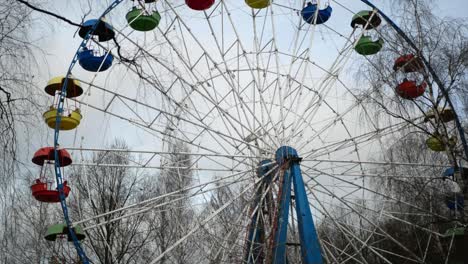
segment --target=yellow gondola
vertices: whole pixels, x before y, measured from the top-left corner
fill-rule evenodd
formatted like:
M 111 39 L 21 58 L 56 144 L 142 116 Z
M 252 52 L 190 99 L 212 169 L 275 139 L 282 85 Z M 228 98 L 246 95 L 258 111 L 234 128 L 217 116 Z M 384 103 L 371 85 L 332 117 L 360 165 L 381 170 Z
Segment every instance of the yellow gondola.
M 66 90 L 66 97 L 69 98 L 73 98 L 82 95 L 83 91 L 83 90 L 79 81 L 74 79 L 71 76 L 68 80 Z M 61 91 L 65 78 L 65 76 L 58 76 L 53 78 L 49 81 L 44 89 L 46 93 L 52 96 L 55 96 L 56 92 L 57 91 Z
M 59 128 L 61 130 L 71 130 L 75 128 L 79 125 L 82 118 L 82 116 L 79 109 L 76 109 L 72 111 L 67 115 L 62 115 L 61 120 Z M 55 129 L 56 127 L 56 120 L 58 113 L 57 109 L 51 105 L 50 109 L 43 114 L 44 119 L 46 123 L 50 128 Z
M 271 0 L 245 0 L 246 4 L 250 7 L 256 9 L 262 9 L 267 7 L 271 4 Z
M 453 121 L 455 118 L 455 112 L 450 108 L 439 108 L 437 111 L 440 121 L 445 122 L 445 123 L 448 122 Z M 426 113 L 424 120 L 426 122 L 430 120 L 435 118 L 435 114 L 434 109 L 432 109 Z

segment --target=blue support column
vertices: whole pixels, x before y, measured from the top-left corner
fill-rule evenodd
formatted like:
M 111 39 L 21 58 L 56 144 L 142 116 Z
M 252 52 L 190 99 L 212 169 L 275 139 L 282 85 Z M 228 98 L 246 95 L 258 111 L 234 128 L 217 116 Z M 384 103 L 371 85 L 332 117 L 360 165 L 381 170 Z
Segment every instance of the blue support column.
M 289 207 L 291 199 L 291 175 L 289 170 L 285 170 L 282 183 L 282 187 L 281 196 L 279 204 L 279 212 L 277 222 L 277 228 L 275 234 L 273 253 L 272 259 L 274 264 L 282 264 L 287 263 L 286 247 L 287 237 L 287 233 L 289 218 Z
M 288 214 L 291 197 L 291 182 L 293 182 L 296 200 L 296 208 L 301 247 L 302 263 L 307 264 L 322 264 L 323 262 L 317 234 L 308 201 L 308 199 L 299 164 L 301 159 L 298 155 L 296 150 L 287 146 L 283 146 L 276 151 L 276 160 L 278 165 L 284 168 L 282 192 L 280 203 L 280 209 L 278 217 L 278 229 L 275 235 L 275 247 L 273 251 L 273 263 L 278 264 L 283 263 L 287 263 L 286 249 L 287 235 L 287 230 L 289 218 Z
M 320 247 L 315 226 L 313 220 L 309 204 L 306 190 L 304 184 L 300 168 L 299 161 L 293 161 L 290 168 L 292 172 L 293 183 L 295 192 L 296 208 L 301 247 L 302 263 L 313 264 L 323 264 Z
M 244 259 L 244 263 L 252 264 L 257 263 L 263 263 L 264 254 L 263 253 L 262 247 L 264 243 L 264 227 L 262 219 L 257 216 L 262 212 L 263 204 L 261 198 L 263 194 L 264 186 L 269 184 L 273 175 L 271 171 L 273 162 L 270 160 L 264 160 L 259 163 L 259 166 L 257 172 L 258 177 L 263 179 L 260 183 L 260 185 L 257 189 L 254 203 L 254 207 L 258 208 L 252 216 L 251 221 L 249 227 L 249 231 L 246 243 L 245 254 Z

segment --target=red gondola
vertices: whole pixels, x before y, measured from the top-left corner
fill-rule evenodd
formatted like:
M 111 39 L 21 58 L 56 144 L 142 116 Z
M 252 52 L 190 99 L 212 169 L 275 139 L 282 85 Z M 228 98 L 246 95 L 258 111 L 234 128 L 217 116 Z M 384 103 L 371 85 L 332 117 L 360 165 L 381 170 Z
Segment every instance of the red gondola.
M 415 81 L 411 81 L 406 79 L 403 82 L 398 85 L 396 89 L 396 93 L 401 97 L 405 99 L 414 99 L 424 94 L 426 86 L 427 86 L 426 82 L 422 82 L 422 83 L 418 85 Z
M 404 55 L 396 59 L 396 60 L 393 67 L 394 71 L 396 71 L 402 68 L 403 72 L 407 73 L 412 72 L 419 72 L 423 70 L 423 63 L 419 57 L 416 57 L 412 54 L 407 54 L 409 55 Z
M 43 166 L 45 161 L 48 160 L 55 160 L 54 151 L 54 147 L 44 147 L 37 150 L 32 159 L 32 162 L 37 165 L 42 166 Z M 64 149 L 59 149 L 58 151 L 60 166 L 63 167 L 70 165 L 72 161 L 70 154 Z
M 215 0 L 185 0 L 186 5 L 192 9 L 194 10 L 201 11 L 208 9 L 215 3 Z
M 58 190 L 59 189 L 51 189 L 51 183 L 49 183 L 45 182 L 40 179 L 36 179 L 34 184 L 31 186 L 32 194 L 36 200 L 41 201 L 39 202 L 53 203 L 60 202 L 60 194 Z M 69 195 L 71 189 L 68 185 L 66 180 L 63 183 L 63 190 L 65 198 Z
M 44 147 L 37 150 L 32 159 L 32 162 L 37 165 L 41 166 L 41 170 L 39 178 L 31 185 L 31 189 L 33 197 L 37 200 L 41 202 L 52 203 L 60 202 L 60 193 L 58 188 L 52 188 L 52 182 L 47 180 L 47 171 L 46 173 L 48 167 L 46 161 L 55 160 L 55 151 L 54 147 Z M 68 151 L 64 149 L 58 149 L 58 156 L 60 167 L 64 167 L 70 165 L 72 161 L 71 157 Z M 71 188 L 68 186 L 67 181 L 64 181 L 62 186 L 65 198 L 67 198 L 70 192 Z

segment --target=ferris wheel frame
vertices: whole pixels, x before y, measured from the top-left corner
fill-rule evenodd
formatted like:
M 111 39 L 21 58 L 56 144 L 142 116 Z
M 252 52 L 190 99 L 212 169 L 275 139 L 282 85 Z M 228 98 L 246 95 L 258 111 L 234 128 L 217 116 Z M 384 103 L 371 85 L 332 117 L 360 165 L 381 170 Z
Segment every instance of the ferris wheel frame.
M 67 83 L 73 69 L 77 62 L 80 49 L 85 47 L 97 25 L 97 22 L 83 39 L 69 66 L 61 91 L 57 111 L 56 123 L 54 133 L 54 140 L 55 174 L 60 197 L 60 202 L 65 220 L 77 252 L 81 260 L 84 264 L 88 264 L 89 261 L 73 230 L 73 225 L 69 217 L 65 198 L 63 179 L 60 168 L 59 149 L 59 137 L 60 125 L 64 108 L 64 99 L 66 96 L 66 91 Z M 418 57 L 420 57 L 431 74 L 433 79 L 438 85 L 450 107 L 455 109 L 447 91 L 442 82 L 422 53 L 407 35 L 398 27 L 396 23 L 392 20 L 383 12 L 368 0 L 360 0 L 373 9 L 382 16 L 387 23 L 414 49 Z M 305 248 L 310 254 L 303 254 L 304 264 L 321 263 L 321 256 L 317 256 L 320 252 L 320 248 L 318 240 L 316 236 L 312 216 L 307 216 L 302 225 L 310 227 L 302 231 L 300 227 L 301 242 L 309 246 Z M 286 180 L 284 190 L 285 199 L 282 200 L 282 206 L 287 209 L 283 211 L 283 225 L 282 230 L 287 227 L 288 211 L 289 201 L 288 194 L 291 190 L 290 185 L 293 178 L 296 191 L 301 189 L 301 182 L 302 178 L 297 160 L 292 160 L 292 168 L 294 172 L 292 175 L 285 175 Z M 455 110 L 455 120 L 460 138 L 461 138 L 465 156 L 468 157 L 468 147 L 461 123 Z M 308 215 L 310 215 L 310 210 L 307 201 L 307 196 L 305 191 L 295 195 L 299 199 L 306 200 L 301 202 L 297 201 L 296 205 L 305 210 L 309 210 Z M 111 4 L 101 15 L 97 20 L 101 19 L 119 5 L 124 0 L 115 0 Z M 285 248 L 278 248 L 275 252 L 279 253 L 277 263 L 282 263 Z M 284 233 L 278 232 L 282 234 L 278 238 L 278 244 L 285 244 L 286 238 Z M 291 155 L 294 159 L 298 157 L 297 154 Z M 304 202 L 307 207 L 304 207 Z M 298 210 L 298 213 L 303 211 Z M 308 238 L 313 240 L 306 240 Z

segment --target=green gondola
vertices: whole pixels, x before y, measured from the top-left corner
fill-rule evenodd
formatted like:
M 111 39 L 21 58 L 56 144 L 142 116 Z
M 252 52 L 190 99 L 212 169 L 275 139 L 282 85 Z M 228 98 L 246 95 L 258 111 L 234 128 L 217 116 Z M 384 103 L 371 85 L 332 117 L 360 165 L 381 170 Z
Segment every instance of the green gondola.
M 428 147 L 430 149 L 437 152 L 444 151 L 446 150 L 448 146 L 445 144 L 444 143 L 442 139 L 439 138 L 441 137 L 437 135 L 429 137 L 426 141 L 426 144 Z M 453 147 L 456 145 L 457 141 L 458 140 L 454 137 L 452 137 L 448 139 L 448 143 L 449 147 Z
M 380 38 L 379 40 L 375 41 L 374 42 L 370 36 L 362 36 L 357 43 L 355 47 L 356 52 L 364 56 L 371 55 L 378 53 L 382 48 L 384 43 L 383 39 Z
M 73 241 L 73 240 L 69 232 L 68 233 L 68 228 L 66 224 L 55 224 L 48 227 L 47 232 L 44 238 L 49 241 L 55 241 L 58 237 L 62 237 L 67 236 L 68 241 Z M 73 229 L 76 235 L 78 240 L 82 240 L 86 237 L 81 227 L 77 226 L 76 225 Z
M 126 18 L 131 28 L 132 28 L 138 31 L 149 31 L 154 29 L 158 26 L 161 19 L 161 16 L 158 11 L 153 11 L 152 15 L 143 14 L 143 10 L 136 8 L 138 7 L 134 7 L 131 11 L 127 13 Z
M 364 29 L 368 30 L 371 29 L 378 27 L 381 23 L 382 21 L 378 14 L 376 13 L 372 16 L 373 11 L 365 10 L 359 12 L 352 17 L 351 26 L 353 28 L 357 27 L 355 26 L 360 24 L 363 28 L 366 24 L 368 25 Z

